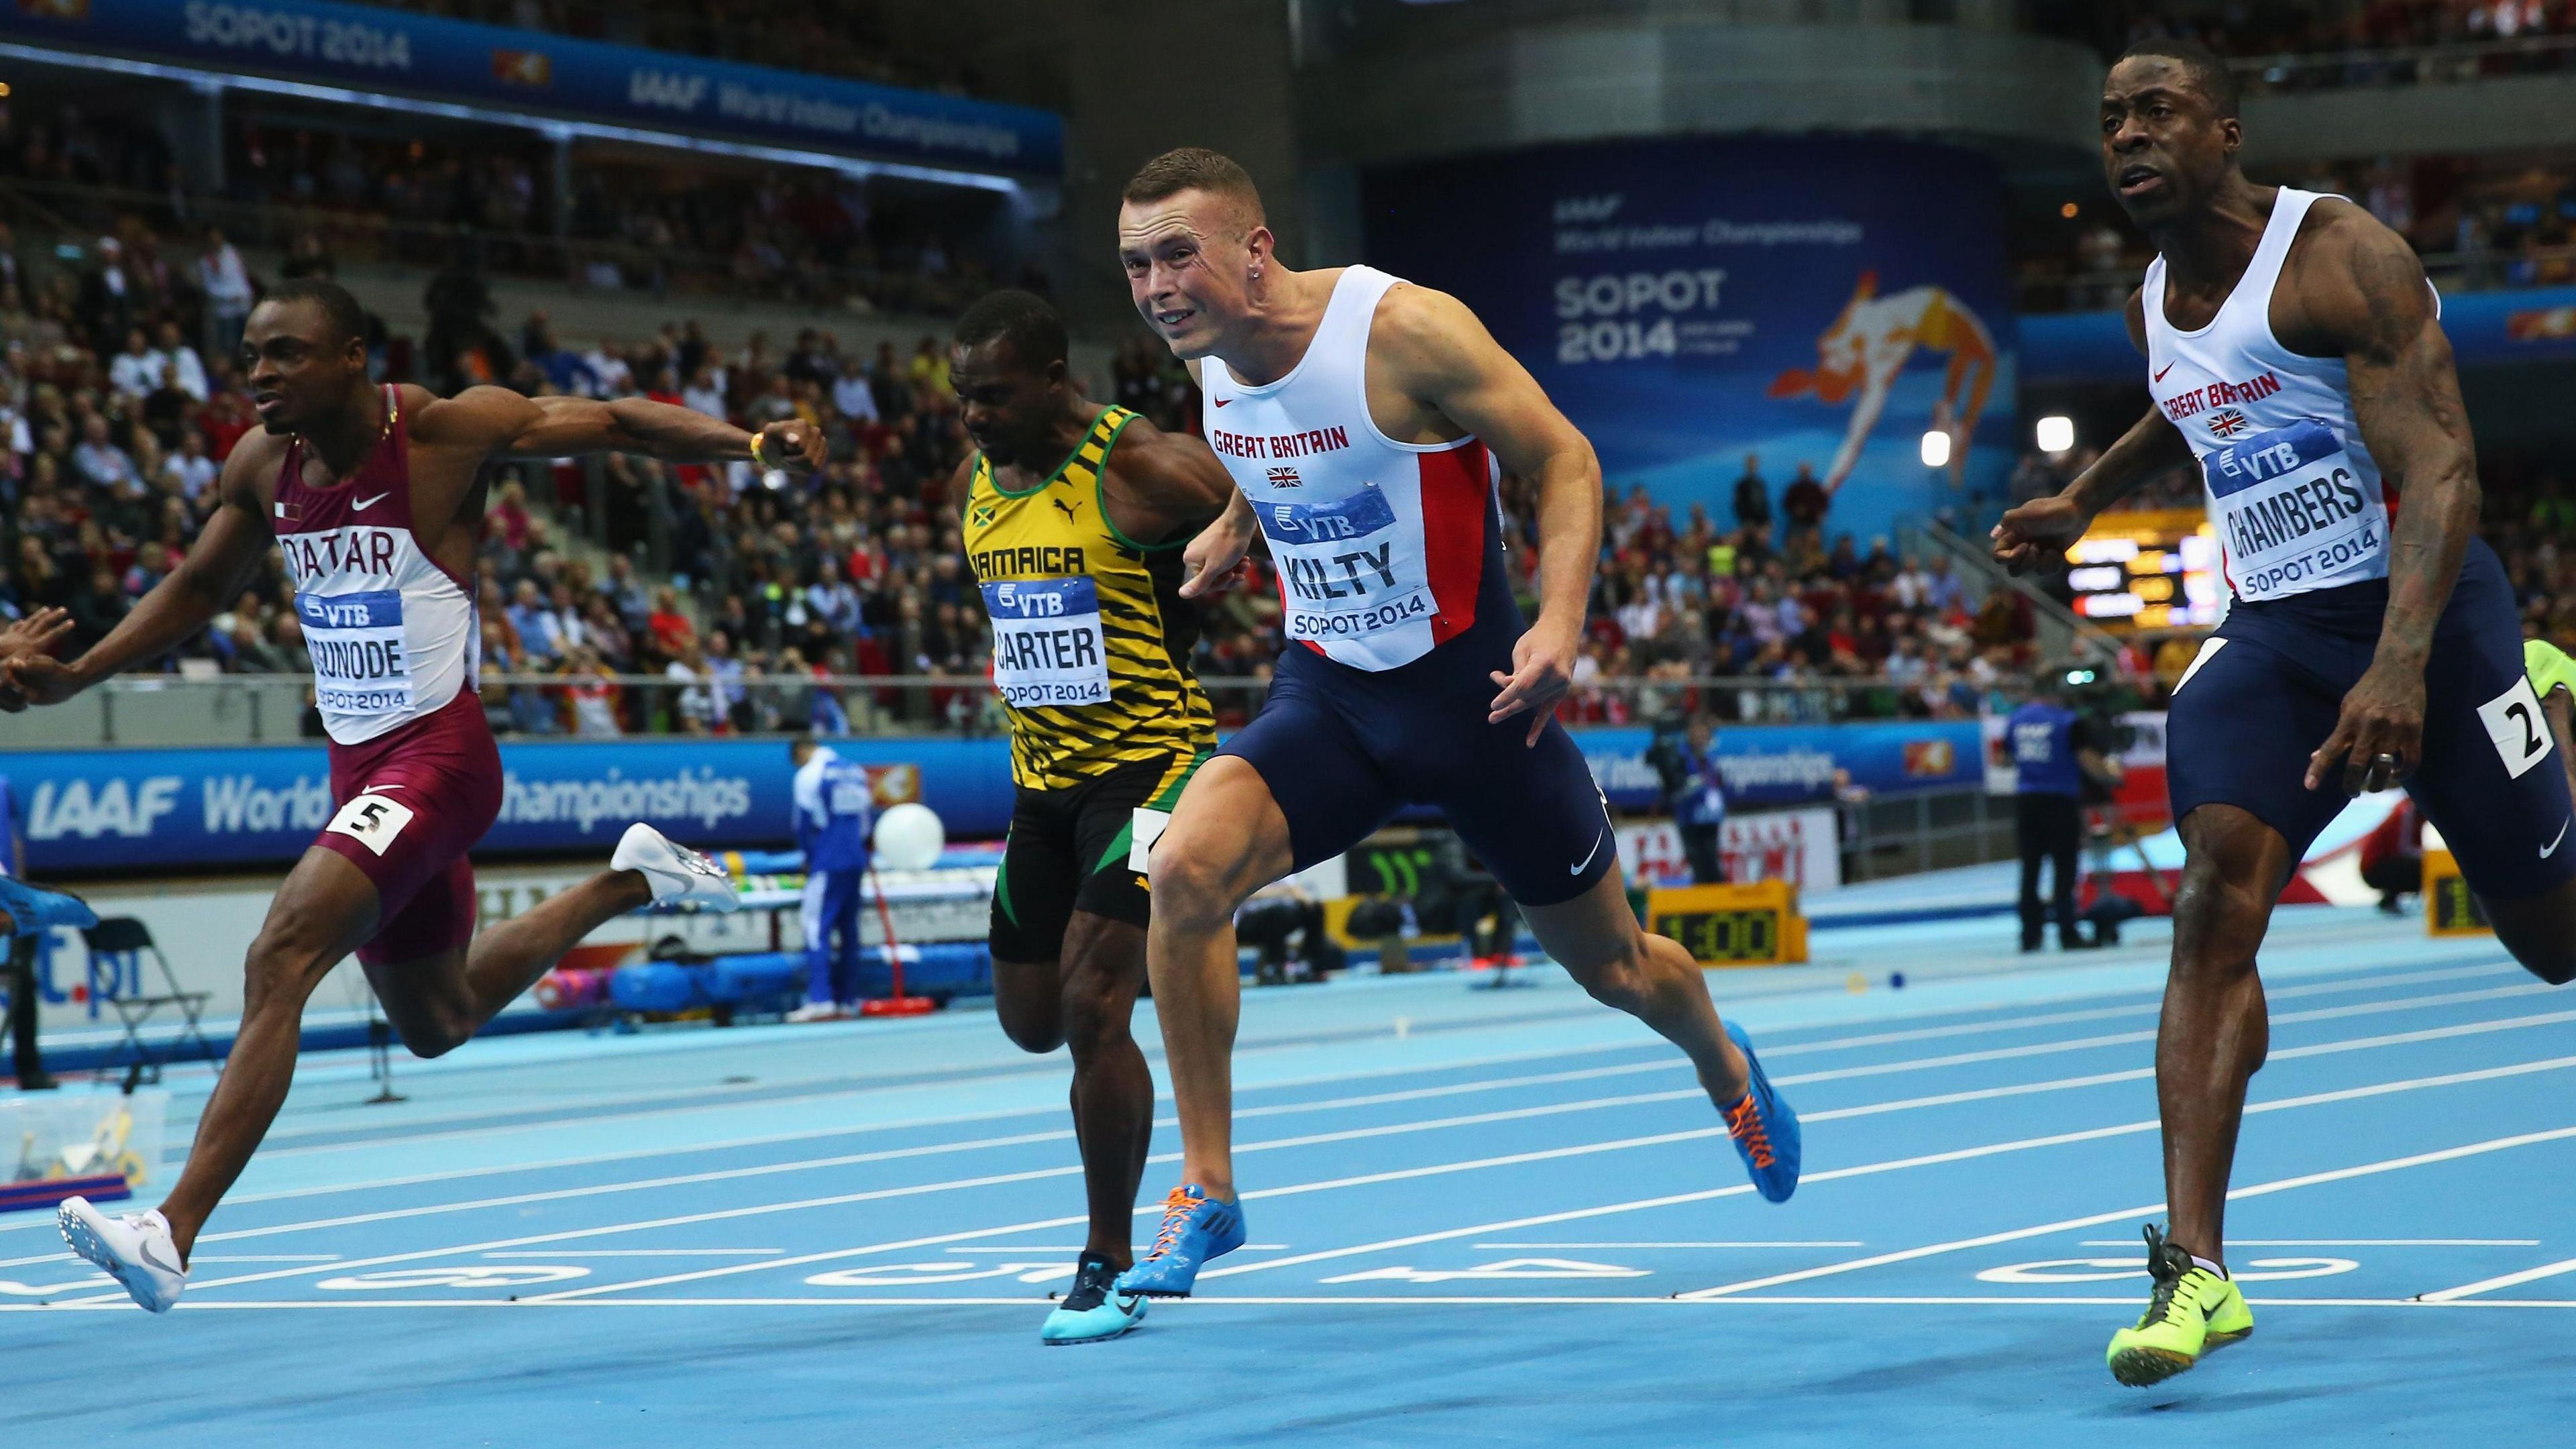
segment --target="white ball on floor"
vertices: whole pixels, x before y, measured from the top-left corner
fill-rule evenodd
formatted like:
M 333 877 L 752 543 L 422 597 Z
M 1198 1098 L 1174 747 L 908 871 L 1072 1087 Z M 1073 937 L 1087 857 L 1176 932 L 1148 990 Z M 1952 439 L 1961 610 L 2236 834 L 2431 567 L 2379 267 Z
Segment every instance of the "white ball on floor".
M 930 869 L 945 848 L 944 826 L 934 811 L 919 803 L 903 803 L 888 808 L 878 817 L 873 834 L 874 863 L 879 869 L 901 871 Z

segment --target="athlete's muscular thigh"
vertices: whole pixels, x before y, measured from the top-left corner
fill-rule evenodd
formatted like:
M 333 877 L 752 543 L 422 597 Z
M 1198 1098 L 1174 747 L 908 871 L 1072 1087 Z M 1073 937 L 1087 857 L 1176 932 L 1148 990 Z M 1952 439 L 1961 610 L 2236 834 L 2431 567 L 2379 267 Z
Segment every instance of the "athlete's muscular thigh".
M 375 932 L 378 922 L 378 899 L 374 885 L 344 858 L 327 849 L 309 848 L 280 886 L 248 955 L 245 965 L 245 1012 L 256 1012 L 280 994 L 299 1004 L 328 971 Z
M 1148 868 L 1154 911 L 1194 922 L 1226 917 L 1255 890 L 1288 874 L 1294 865 L 1288 823 L 1262 774 L 1241 757 L 1221 754 L 1207 760 L 1185 788 L 1170 821 L 1152 848 Z

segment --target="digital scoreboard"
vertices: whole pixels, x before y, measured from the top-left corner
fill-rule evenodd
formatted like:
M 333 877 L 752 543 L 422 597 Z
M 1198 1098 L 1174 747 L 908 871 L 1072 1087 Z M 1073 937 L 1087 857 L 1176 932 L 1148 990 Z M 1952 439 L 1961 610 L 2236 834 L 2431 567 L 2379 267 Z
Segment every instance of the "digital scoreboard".
M 1751 966 L 1802 963 L 1807 960 L 1807 921 L 1799 914 L 1795 889 L 1784 880 L 1773 879 L 1744 885 L 1709 885 L 1654 889 L 1648 894 L 1646 917 L 1648 931 L 1675 939 L 1703 966 Z
M 2214 625 L 2219 620 L 2225 589 L 2215 534 L 2202 508 L 2105 512 L 2067 552 L 2073 611 L 2097 625 L 2114 630 Z

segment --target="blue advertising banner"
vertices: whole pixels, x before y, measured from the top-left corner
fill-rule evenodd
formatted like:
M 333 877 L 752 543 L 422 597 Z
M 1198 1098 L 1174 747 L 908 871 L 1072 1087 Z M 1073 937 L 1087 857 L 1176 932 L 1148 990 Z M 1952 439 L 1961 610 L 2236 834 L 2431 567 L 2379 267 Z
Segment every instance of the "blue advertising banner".
M 2452 294 L 2443 296 L 2441 323 L 2460 367 L 2508 366 L 2519 363 L 2576 359 L 2576 286 Z M 2099 311 L 2026 317 L 2021 321 L 2028 381 L 2049 384 L 2098 383 L 2134 385 L 2144 394 L 2144 360 L 2129 339 L 2122 311 Z
M 0 752 L 0 773 L 22 809 L 31 875 L 290 863 L 333 812 L 326 755 L 320 746 L 278 745 L 191 749 L 114 748 Z M 503 743 L 503 811 L 477 853 L 605 855 L 627 824 L 643 819 L 686 843 L 714 848 L 777 845 L 789 840 L 791 767 L 780 740 L 655 740 Z M 1738 727 L 1721 730 L 1716 754 L 1731 802 L 1748 807 L 1829 801 L 1838 769 L 1874 793 L 1977 784 L 1983 779 L 1977 723 L 1965 721 Z M 952 840 L 997 838 L 1008 828 L 1014 801 L 1007 746 L 1001 739 L 831 740 L 841 756 L 873 769 L 912 772 L 921 800 L 940 815 Z M 1627 811 L 1656 809 L 1657 779 L 1646 759 L 1648 729 L 1577 730 L 1575 737 L 1613 805 Z
M 189 868 L 294 860 L 331 816 L 327 755 L 320 746 L 245 746 L 207 749 L 101 749 L 0 752 L 0 772 L 22 803 L 31 873 L 79 873 L 147 867 Z M 789 840 L 792 773 L 785 744 L 775 740 L 642 740 L 609 742 L 505 742 L 501 748 L 505 785 L 501 815 L 479 849 L 493 854 L 606 854 L 628 823 L 643 819 L 686 843 L 715 847 L 776 844 Z M 860 764 L 916 771 L 921 795 L 959 839 L 998 835 L 1006 829 L 1013 800 L 1006 746 L 996 740 L 833 741 L 836 751 Z
M 431 99 L 906 162 L 1053 178 L 1062 172 L 1062 120 L 1040 110 L 369 7 L 296 0 L 26 0 L 0 7 L 0 37 L 50 49 L 114 55 L 368 91 L 404 93 Z
M 1641 484 L 1677 509 L 1702 502 L 1721 525 L 1746 453 L 1758 454 L 1775 499 L 1803 461 L 1835 498 L 1828 528 L 1870 538 L 1903 512 L 1929 511 L 1967 491 L 1997 491 L 2013 460 L 2016 375 L 1998 167 L 1991 157 L 1943 145 L 1862 139 L 1732 138 L 1589 144 L 1382 169 L 1362 180 L 1368 261 L 1466 301 L 1593 441 L 1613 485 Z M 1931 430 L 1951 439 L 1946 464 L 1925 466 L 1923 438 Z
M 1722 727 L 1712 749 L 1730 807 L 1761 808 L 1833 801 L 1837 772 L 1847 772 L 1848 782 L 1878 796 L 1931 789 L 1984 786 L 1980 724 L 1972 720 Z M 1624 812 L 1660 809 L 1660 780 L 1646 757 L 1652 732 L 1644 728 L 1597 728 L 1572 732 L 1611 806 Z

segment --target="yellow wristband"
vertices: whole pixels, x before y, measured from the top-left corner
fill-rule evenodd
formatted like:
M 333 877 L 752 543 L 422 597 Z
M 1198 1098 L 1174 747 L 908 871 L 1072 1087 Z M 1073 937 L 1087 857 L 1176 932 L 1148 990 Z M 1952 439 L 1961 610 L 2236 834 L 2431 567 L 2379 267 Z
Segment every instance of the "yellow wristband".
M 752 432 L 750 449 L 751 459 L 756 467 L 767 469 L 777 466 L 769 463 L 762 457 L 762 445 L 767 435 L 765 429 Z

